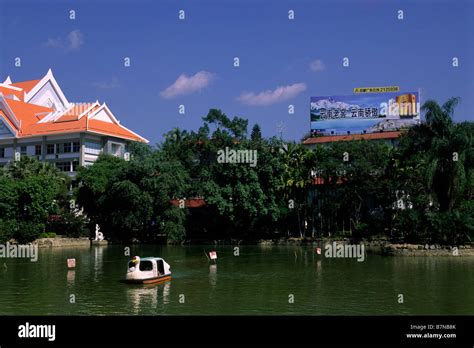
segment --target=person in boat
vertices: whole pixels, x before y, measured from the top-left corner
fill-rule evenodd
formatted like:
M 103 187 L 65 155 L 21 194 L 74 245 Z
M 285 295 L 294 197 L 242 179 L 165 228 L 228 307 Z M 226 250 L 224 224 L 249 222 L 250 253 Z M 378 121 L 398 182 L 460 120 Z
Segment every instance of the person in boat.
M 129 266 L 130 264 L 129 271 L 133 272 L 137 266 L 139 264 L 140 260 L 139 256 L 134 256 L 132 260 L 131 259 Z

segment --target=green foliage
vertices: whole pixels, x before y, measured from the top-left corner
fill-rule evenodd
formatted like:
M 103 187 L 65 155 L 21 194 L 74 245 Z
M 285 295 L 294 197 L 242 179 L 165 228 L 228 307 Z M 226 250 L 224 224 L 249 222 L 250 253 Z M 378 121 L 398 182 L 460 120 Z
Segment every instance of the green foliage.
M 54 238 L 56 237 L 56 233 L 52 232 L 44 232 L 40 234 L 39 238 Z
M 88 218 L 82 214 L 78 214 L 74 211 L 70 211 L 69 209 L 64 209 L 58 217 L 58 218 L 47 222 L 46 229 L 52 231 L 56 231 L 49 233 L 64 235 L 71 238 L 85 237 L 89 237 L 91 234 L 89 227 L 88 229 L 89 222 Z
M 234 117 L 232 120 L 228 118 L 226 114 L 222 113 L 222 111 L 217 109 L 211 109 L 207 116 L 203 117 L 203 120 L 207 126 L 207 124 L 214 124 L 217 128 L 214 134 L 217 137 L 229 135 L 235 138 L 240 139 L 244 139 L 247 133 L 248 120 L 237 117 Z
M 0 244 L 4 244 L 11 239 L 12 239 L 16 229 L 16 221 L 12 220 L 6 220 L 0 219 Z
M 473 241 L 474 231 L 474 205 L 472 201 L 470 202 L 465 202 L 460 209 L 447 212 L 430 213 L 428 216 L 428 220 L 431 226 L 432 232 L 432 240 L 439 243 L 457 245 L 466 243 L 470 243 Z
M 397 231 L 406 230 L 410 240 L 418 241 L 423 240 L 434 242 L 451 244 L 469 241 L 472 235 L 472 223 L 474 216 L 473 210 L 469 208 L 469 202 L 472 201 L 474 184 L 473 175 L 474 152 L 473 133 L 473 124 L 468 122 L 460 123 L 453 123 L 452 118 L 455 107 L 459 100 L 453 97 L 440 107 L 435 101 L 427 101 L 422 108 L 426 113 L 426 122 L 412 128 L 400 141 L 400 145 L 392 157 L 391 167 L 392 189 L 404 193 L 407 201 L 412 202 L 412 209 L 397 215 L 396 219 Z
M 45 224 L 31 221 L 19 221 L 18 224 L 18 228 L 13 237 L 18 243 L 23 244 L 29 243 L 40 237 L 40 235 L 44 232 Z
M 362 238 L 384 235 L 395 241 L 457 244 L 472 242 L 474 221 L 474 154 L 472 122 L 454 123 L 452 118 L 458 99 L 452 99 L 440 106 L 432 100 L 425 103 L 426 122 L 412 128 L 400 139 L 399 147 L 393 148 L 381 143 L 365 141 L 344 141 L 310 149 L 300 144 L 286 143 L 276 138 L 264 138 L 259 125 L 255 123 L 248 137 L 248 121 L 239 117 L 230 118 L 219 109 L 211 109 L 203 119 L 203 125 L 196 131 L 174 129 L 166 134 L 162 143 L 154 147 L 137 143 L 129 144 L 130 161 L 103 154 L 91 167 L 79 168 L 78 177 L 79 186 L 74 193 L 77 203 L 84 213 L 69 209 L 68 180 L 53 167 L 25 157 L 0 171 L 0 242 L 13 238 L 28 242 L 41 234 L 46 226 L 48 231 L 74 237 L 90 235 L 91 227 L 98 224 L 108 239 L 120 241 L 156 241 L 164 235 L 170 242 L 179 242 L 186 238 L 256 238 L 282 236 L 310 237 L 340 235 Z M 217 160 L 219 151 L 227 149 L 257 151 L 257 166 L 247 163 L 221 163 Z M 191 209 L 176 206 L 176 202 L 191 202 L 193 198 L 204 199 L 205 207 Z
M 18 200 L 18 194 L 16 184 L 16 182 L 10 178 L 6 176 L 0 176 L 0 217 L 3 219 L 11 219 L 16 216 Z
M 175 208 L 177 207 L 173 207 L 167 210 L 166 210 L 162 217 L 163 217 L 163 222 L 161 228 L 163 233 L 167 235 L 170 241 L 177 242 L 182 240 L 185 236 L 186 232 L 184 226 L 185 213 L 183 209 Z
M 51 165 L 41 163 L 35 159 L 23 156 L 20 161 L 13 162 L 0 170 L 0 215 L 2 222 L 0 227 L 2 239 L 13 238 L 20 242 L 31 242 L 41 234 L 49 216 L 56 213 L 61 209 L 60 202 L 64 202 L 67 197 L 67 187 L 70 180 Z
M 76 193 L 78 203 L 95 226 L 97 222 L 108 239 L 125 241 L 135 238 L 141 240 L 154 239 L 160 232 L 160 221 L 166 221 L 168 210 L 173 209 L 171 198 L 180 197 L 186 192 L 188 177 L 180 162 L 164 158 L 161 153 L 147 147 L 139 147 L 132 150 L 132 159 L 128 162 L 112 156 L 100 156 L 93 166 L 86 168 L 81 168 L 78 177 L 81 184 Z M 184 235 L 183 230 L 173 225 L 168 225 L 164 233 L 171 233 L 170 238 L 180 238 Z M 183 219 L 177 219 L 174 223 L 181 224 Z
M 262 141 L 262 135 L 260 126 L 257 124 L 255 124 L 252 129 L 250 138 L 252 142 L 257 143 L 261 141 Z

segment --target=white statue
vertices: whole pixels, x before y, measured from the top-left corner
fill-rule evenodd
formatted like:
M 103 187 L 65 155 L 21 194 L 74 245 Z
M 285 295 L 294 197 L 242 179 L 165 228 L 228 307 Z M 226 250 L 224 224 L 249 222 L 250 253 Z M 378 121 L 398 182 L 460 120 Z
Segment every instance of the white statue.
M 95 241 L 102 241 L 104 240 L 104 236 L 102 232 L 100 232 L 100 229 L 98 224 L 96 224 L 96 228 L 95 232 L 96 238 L 95 236 Z

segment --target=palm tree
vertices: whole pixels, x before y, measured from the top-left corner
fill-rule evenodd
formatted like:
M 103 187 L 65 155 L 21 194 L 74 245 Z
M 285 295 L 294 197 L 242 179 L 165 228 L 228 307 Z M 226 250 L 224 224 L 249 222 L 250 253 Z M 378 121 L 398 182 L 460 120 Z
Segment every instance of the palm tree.
M 425 111 L 426 124 L 420 127 L 417 132 L 421 137 L 420 141 L 412 151 L 426 151 L 428 162 L 426 173 L 426 183 L 428 188 L 433 194 L 439 206 L 440 212 L 450 212 L 453 208 L 459 195 L 465 187 L 467 170 L 465 167 L 467 152 L 472 150 L 472 135 L 468 132 L 462 131 L 462 124 L 455 124 L 452 119 L 455 108 L 459 102 L 459 98 L 451 98 L 440 107 L 437 102 L 431 100 L 427 101 L 422 107 L 422 111 Z
M 295 205 L 298 224 L 298 230 L 301 237 L 305 236 L 301 228 L 302 227 L 300 214 L 303 213 L 304 219 L 306 219 L 308 192 L 312 182 L 311 175 L 311 171 L 314 161 L 314 156 L 313 152 L 307 149 L 300 144 L 288 143 L 282 149 L 281 153 L 283 161 L 283 171 L 280 182 L 280 187 L 285 193 L 285 198 L 294 200 L 296 204 Z

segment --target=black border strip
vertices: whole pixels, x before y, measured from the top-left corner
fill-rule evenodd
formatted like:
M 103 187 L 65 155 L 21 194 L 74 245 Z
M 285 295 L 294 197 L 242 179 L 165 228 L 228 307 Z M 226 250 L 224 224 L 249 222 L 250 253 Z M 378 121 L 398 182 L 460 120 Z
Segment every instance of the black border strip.
M 106 345 L 126 345 L 130 347 L 145 344 L 160 346 L 183 344 L 195 346 L 199 345 L 258 344 L 283 344 L 287 345 L 308 344 L 313 346 L 326 345 L 345 345 L 374 344 L 378 346 L 395 345 L 435 346 L 440 345 L 474 347 L 474 316 L 308 316 L 304 317 L 300 316 L 97 316 L 93 317 L 81 316 L 0 316 L 0 348 L 31 345 L 35 346 Z M 18 338 L 19 326 L 27 323 L 37 325 L 55 325 L 56 337 L 55 342 L 50 342 L 45 338 Z M 433 325 L 432 329 L 421 332 L 456 334 L 456 338 L 407 338 L 407 334 L 420 333 L 419 330 L 411 329 L 411 325 Z M 436 325 L 455 325 L 453 329 L 436 329 Z

